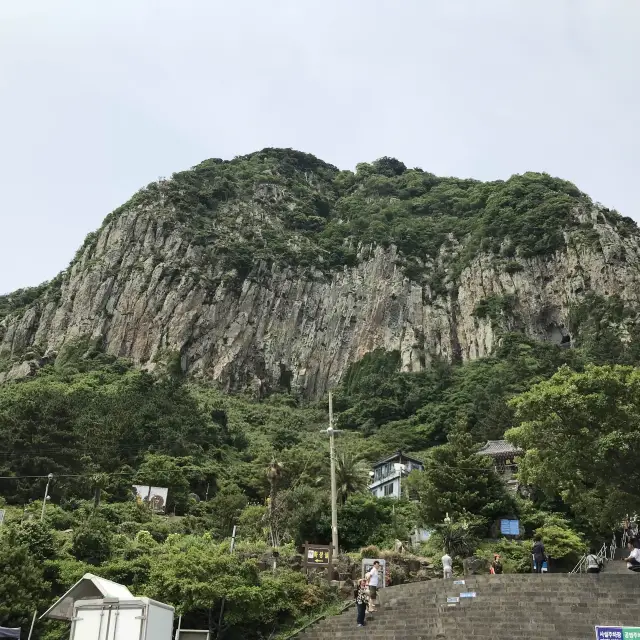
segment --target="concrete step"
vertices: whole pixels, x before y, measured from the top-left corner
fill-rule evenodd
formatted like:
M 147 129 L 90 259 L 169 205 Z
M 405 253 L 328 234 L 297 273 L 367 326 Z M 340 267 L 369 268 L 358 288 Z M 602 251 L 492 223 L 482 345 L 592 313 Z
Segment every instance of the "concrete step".
M 333 640 L 344 638 L 427 640 L 438 638 L 464 638 L 500 640 L 547 640 L 558 637 L 568 640 L 581 640 L 592 637 L 595 624 L 624 625 L 637 625 L 640 600 L 640 576 L 633 574 L 621 576 L 549 574 L 543 576 L 529 575 L 473 576 L 465 579 L 466 585 L 453 585 L 453 581 L 435 580 L 427 582 L 402 585 L 381 590 L 378 611 L 367 619 L 367 627 L 357 628 L 355 607 L 336 617 L 324 620 L 298 636 L 310 640 Z M 446 597 L 458 596 L 462 591 L 476 591 L 477 598 L 464 599 L 452 606 L 447 606 Z

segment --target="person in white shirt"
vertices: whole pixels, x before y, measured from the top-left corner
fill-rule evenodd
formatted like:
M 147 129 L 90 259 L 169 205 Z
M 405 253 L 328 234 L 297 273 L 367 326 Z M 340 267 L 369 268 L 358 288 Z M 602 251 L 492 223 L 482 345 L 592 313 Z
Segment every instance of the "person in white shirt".
M 590 549 L 590 551 L 586 558 L 587 566 L 587 573 L 599 573 L 601 569 L 599 560 L 596 554 L 594 549 Z
M 627 563 L 627 568 L 632 571 L 636 572 L 640 572 L 640 549 L 634 547 L 633 542 L 628 542 L 627 546 L 630 552 L 629 556 L 623 560 Z
M 377 560 L 373 562 L 373 566 L 371 570 L 367 575 L 369 591 L 369 611 L 374 613 L 375 609 L 377 600 L 377 591 L 379 583 L 379 572 L 380 564 Z
M 453 577 L 452 559 L 446 551 L 444 555 L 441 560 L 443 569 L 443 578 L 447 579 Z

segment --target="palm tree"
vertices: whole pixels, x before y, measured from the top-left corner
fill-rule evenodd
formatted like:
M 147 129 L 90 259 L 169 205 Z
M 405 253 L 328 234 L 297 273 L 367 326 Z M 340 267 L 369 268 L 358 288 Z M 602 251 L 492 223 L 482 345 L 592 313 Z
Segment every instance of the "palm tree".
M 351 454 L 342 454 L 336 458 L 336 480 L 338 496 L 341 504 L 351 495 L 366 490 L 369 482 L 369 470 L 365 461 L 357 458 Z

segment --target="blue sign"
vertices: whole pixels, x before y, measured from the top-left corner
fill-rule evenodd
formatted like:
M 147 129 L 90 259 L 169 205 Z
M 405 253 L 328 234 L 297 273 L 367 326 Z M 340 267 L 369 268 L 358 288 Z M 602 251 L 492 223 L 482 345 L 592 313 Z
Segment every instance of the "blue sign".
M 597 640 L 633 640 L 640 639 L 640 627 L 610 627 L 596 626 L 596 636 Z
M 476 596 L 476 592 L 464 592 L 460 593 L 460 598 L 475 598 Z
M 622 628 L 620 627 L 596 627 L 596 634 L 597 640 L 623 640 Z
M 500 522 L 500 530 L 503 535 L 517 536 L 520 535 L 519 520 L 501 519 Z

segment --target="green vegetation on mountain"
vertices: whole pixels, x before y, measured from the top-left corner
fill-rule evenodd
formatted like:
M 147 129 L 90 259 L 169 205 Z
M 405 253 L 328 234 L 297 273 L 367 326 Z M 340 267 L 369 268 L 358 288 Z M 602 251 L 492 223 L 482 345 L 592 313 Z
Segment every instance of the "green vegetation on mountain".
M 135 592 L 175 604 L 188 627 L 217 629 L 220 605 L 225 600 L 225 638 L 283 638 L 297 623 L 337 604 L 338 596 L 324 581 L 302 577 L 297 548 L 306 542 L 326 543 L 331 539 L 327 400 L 304 401 L 284 383 L 277 393 L 231 395 L 183 375 L 179 353 L 165 352 L 155 358 L 153 372 L 137 370 L 131 362 L 105 354 L 100 339 L 72 338 L 32 377 L 0 385 L 0 507 L 7 508 L 7 521 L 0 532 L 0 625 L 28 625 L 34 604 L 42 609 L 87 570 L 128 585 Z M 507 570 L 527 571 L 530 542 L 484 543 L 501 515 L 520 518 L 526 539 L 540 532 L 554 560 L 569 566 L 589 543 L 606 538 L 624 513 L 640 509 L 634 453 L 638 451 L 640 337 L 638 310 L 618 297 L 588 295 L 572 307 L 570 318 L 571 349 L 529 339 L 521 333 L 517 298 L 507 293 L 486 295 L 472 310 L 475 320 L 489 320 L 497 340 L 491 356 L 465 363 L 432 359 L 419 374 L 400 372 L 400 352 L 374 350 L 350 366 L 334 393 L 341 549 L 358 560 L 361 547 L 391 548 L 421 526 L 435 531 L 421 551 L 437 561 L 442 549 L 488 557 L 492 549 L 502 552 Z M 387 157 L 344 172 L 309 155 L 287 150 L 268 149 L 227 162 L 213 159 L 147 187 L 107 218 L 107 225 L 149 206 L 159 227 L 179 233 L 194 248 L 179 266 L 194 278 L 240 284 L 275 266 L 306 269 L 312 279 L 367 259 L 372 247 L 396 245 L 398 265 L 412 278 L 430 285 L 432 298 L 443 292 L 482 253 L 515 279 L 526 259 L 545 256 L 563 247 L 570 231 L 597 247 L 601 238 L 584 216 L 593 212 L 625 237 L 637 233 L 633 222 L 596 205 L 571 184 L 544 174 L 529 173 L 494 182 L 440 178 Z M 373 498 L 366 490 L 371 463 L 399 449 L 425 461 L 426 470 L 406 479 L 402 500 Z M 506 435 L 526 448 L 521 477 L 532 491 L 527 499 L 509 494 L 488 460 L 475 454 L 480 444 Z M 59 295 L 64 275 L 50 283 L 0 297 L 0 321 Z M 133 498 L 132 484 L 169 487 L 166 515 L 156 515 Z M 64 626 L 38 625 L 36 640 L 60 640 Z M 0 366 L 44 356 L 44 346 L 33 345 Z M 91 234 L 73 262 L 91 261 L 98 235 Z M 54 474 L 44 523 L 37 521 L 48 473 Z M 236 555 L 229 554 L 229 536 L 237 526 Z M 274 541 L 280 554 L 276 571 L 272 571 Z M 394 580 L 403 573 L 392 565 Z
M 634 512 L 640 505 L 638 490 L 640 475 L 637 458 L 640 447 L 640 369 L 620 365 L 598 367 L 589 364 L 582 372 L 576 372 L 564 367 L 548 380 L 542 382 L 512 401 L 519 425 L 508 432 L 507 436 L 527 450 L 521 470 L 523 480 L 552 496 L 560 496 L 586 524 L 604 529 L 626 512 Z
M 481 250 L 508 259 L 549 253 L 564 246 L 563 230 L 578 226 L 575 211 L 591 203 L 574 185 L 545 174 L 528 173 L 502 181 L 487 182 L 438 177 L 418 169 L 407 169 L 404 164 L 390 157 L 358 165 L 356 171 L 340 171 L 310 155 L 289 150 L 269 149 L 227 162 L 217 159 L 208 160 L 187 171 L 174 174 L 170 180 L 149 185 L 121 209 L 161 201 L 170 221 L 181 228 L 194 243 L 201 245 L 206 259 L 222 260 L 226 269 L 242 279 L 251 273 L 259 262 L 328 270 L 357 263 L 359 249 L 372 245 L 398 247 L 403 265 L 411 277 L 421 277 L 443 249 L 449 251 L 453 267 L 459 272 Z M 251 203 L 260 205 L 259 219 L 252 219 Z M 465 245 L 458 251 L 457 243 Z
M 591 200 L 572 183 L 541 173 L 530 172 L 491 182 L 435 176 L 418 168 L 410 169 L 397 159 L 385 157 L 371 163 L 358 164 L 355 171 L 341 171 L 311 155 L 289 149 L 266 149 L 228 161 L 213 158 L 147 186 L 107 217 L 105 224 L 141 207 L 153 207 L 158 221 L 167 229 L 174 229 L 199 249 L 190 273 L 196 279 L 204 276 L 201 266 L 215 264 L 220 268 L 218 278 L 239 283 L 247 277 L 256 277 L 273 264 L 326 272 L 355 264 L 368 257 L 371 247 L 395 245 L 399 252 L 398 261 L 409 277 L 431 283 L 434 295 L 442 292 L 443 278 L 454 279 L 480 252 L 495 256 L 509 274 L 522 269 L 518 259 L 550 254 L 565 246 L 565 231 L 593 230 L 593 224 L 579 221 L 578 215 L 593 207 Z M 610 222 L 624 235 L 638 232 L 634 221 L 604 207 L 598 207 L 599 222 Z M 0 298 L 0 316 L 24 307 L 39 290 L 31 289 Z M 75 258 L 90 256 L 98 235 L 91 233 Z M 54 290 L 59 284 L 56 280 L 48 288 Z

